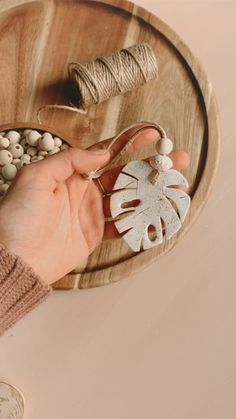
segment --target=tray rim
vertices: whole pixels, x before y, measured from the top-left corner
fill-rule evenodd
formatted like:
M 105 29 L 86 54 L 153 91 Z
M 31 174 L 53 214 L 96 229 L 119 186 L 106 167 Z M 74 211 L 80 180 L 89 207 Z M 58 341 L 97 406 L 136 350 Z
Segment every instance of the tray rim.
M 193 77 L 205 108 L 206 122 L 208 131 L 207 140 L 207 153 L 204 167 L 201 174 L 199 182 L 193 197 L 189 218 L 178 234 L 178 238 L 172 241 L 162 251 L 161 255 L 156 255 L 152 249 L 147 251 L 132 255 L 132 257 L 117 263 L 113 266 L 79 274 L 74 273 L 68 274 L 65 278 L 74 279 L 75 286 L 65 287 L 55 285 L 54 289 L 65 289 L 90 288 L 112 283 L 140 271 L 158 259 L 172 249 L 176 243 L 185 235 L 196 220 L 204 207 L 210 195 L 216 175 L 219 162 L 221 135 L 219 115 L 217 100 L 210 81 L 199 60 L 178 34 L 165 22 L 148 10 L 127 0 L 77 0 L 78 3 L 102 4 L 113 7 L 126 12 L 135 17 L 142 20 L 160 33 L 176 50 L 181 57 L 188 71 Z M 1 0 L 0 5 L 0 13 L 8 11 L 16 7 L 39 2 L 37 0 Z M 23 127 L 32 127 L 38 125 L 34 121 L 28 122 L 5 124 L 1 125 L 1 129 L 6 126 L 10 128 L 19 124 Z M 51 132 L 53 131 L 66 141 L 70 141 L 70 137 L 65 138 L 65 134 L 61 133 L 53 128 L 45 125 L 40 125 L 39 129 L 46 129 Z M 150 255 L 137 266 L 133 261 L 137 258 L 142 259 L 142 255 L 148 251 Z M 96 272 L 98 272 L 100 277 L 104 273 L 107 280 L 101 283 L 96 279 Z M 117 272 L 117 268 L 122 266 L 121 272 Z M 196 201 L 201 202 L 197 206 L 194 205 Z M 93 280 L 90 279 L 91 275 L 95 276 Z

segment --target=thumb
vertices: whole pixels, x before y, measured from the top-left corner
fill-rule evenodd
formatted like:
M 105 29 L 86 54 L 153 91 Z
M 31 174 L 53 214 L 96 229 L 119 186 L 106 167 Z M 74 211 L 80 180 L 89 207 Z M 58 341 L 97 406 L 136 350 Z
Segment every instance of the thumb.
M 42 187 L 48 190 L 54 190 L 57 185 L 57 183 L 65 181 L 74 173 L 85 174 L 102 166 L 109 162 L 110 156 L 109 151 L 103 149 L 93 150 L 84 150 L 72 147 L 68 149 L 53 155 L 44 160 L 29 165 L 22 168 L 16 180 L 16 184 L 20 182 L 22 188 L 23 184 L 33 182 L 35 187 Z

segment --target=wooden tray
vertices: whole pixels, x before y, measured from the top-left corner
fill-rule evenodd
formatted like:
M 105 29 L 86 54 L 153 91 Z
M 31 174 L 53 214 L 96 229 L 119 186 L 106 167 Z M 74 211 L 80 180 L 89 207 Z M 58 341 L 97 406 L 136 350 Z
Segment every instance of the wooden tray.
M 67 75 L 67 64 L 71 61 L 87 61 L 142 41 L 150 43 L 157 56 L 159 68 L 159 79 L 129 93 L 119 96 L 97 106 L 92 106 L 86 116 L 57 110 L 49 110 L 43 114 L 43 124 L 63 133 L 64 138 L 72 138 L 71 145 L 85 147 L 111 136 L 132 123 L 143 120 L 159 122 L 166 130 L 169 136 L 175 140 L 175 148 L 182 148 L 191 155 L 191 166 L 184 173 L 191 185 L 192 204 L 190 214 L 182 229 L 172 240 L 157 248 L 134 254 L 121 239 L 103 244 L 73 273 L 55 283 L 54 289 L 72 289 L 94 287 L 114 282 L 135 272 L 154 261 L 171 249 L 186 232 L 198 216 L 207 200 L 218 162 L 220 136 L 216 102 L 211 85 L 198 61 L 182 40 L 161 20 L 147 11 L 124 0 L 82 1 L 74 0 L 1 0 L 0 5 L 0 51 L 2 59 L 0 69 L 0 105 L 1 125 L 19 121 L 36 122 L 37 109 L 45 104 L 66 104 L 65 90 Z M 133 159 L 146 157 L 154 151 L 152 146 L 132 157 Z

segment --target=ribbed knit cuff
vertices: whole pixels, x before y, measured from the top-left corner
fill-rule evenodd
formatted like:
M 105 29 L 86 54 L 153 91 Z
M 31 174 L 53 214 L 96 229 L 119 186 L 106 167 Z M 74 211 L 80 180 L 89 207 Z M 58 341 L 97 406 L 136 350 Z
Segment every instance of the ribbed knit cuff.
M 12 253 L 0 243 L 0 335 L 2 334 L 17 321 L 41 302 L 45 299 L 52 289 L 51 286 L 46 283 L 35 273 L 31 267 L 26 264 L 22 258 Z

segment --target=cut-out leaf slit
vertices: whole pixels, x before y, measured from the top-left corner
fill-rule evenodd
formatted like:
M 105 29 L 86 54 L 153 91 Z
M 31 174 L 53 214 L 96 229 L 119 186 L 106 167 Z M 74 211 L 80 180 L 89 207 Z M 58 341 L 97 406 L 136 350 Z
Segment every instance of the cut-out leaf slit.
M 154 186 L 149 180 L 149 176 L 153 169 L 147 162 L 141 161 L 133 161 L 128 163 L 118 177 L 111 198 L 111 213 L 114 218 L 126 212 L 129 212 L 126 216 L 114 222 L 119 233 L 124 233 L 123 237 L 130 247 L 137 252 L 142 248 L 145 249 L 151 248 L 162 243 L 164 238 L 169 239 L 179 230 L 187 214 L 190 204 L 190 197 L 183 190 L 174 188 L 173 186 L 181 186 L 188 187 L 188 183 L 182 174 L 173 169 L 160 173 L 158 177 L 158 181 Z M 154 228 L 155 234 L 150 234 L 150 224 Z M 134 187 L 130 188 L 130 181 Z M 133 202 L 133 206 L 127 206 Z

